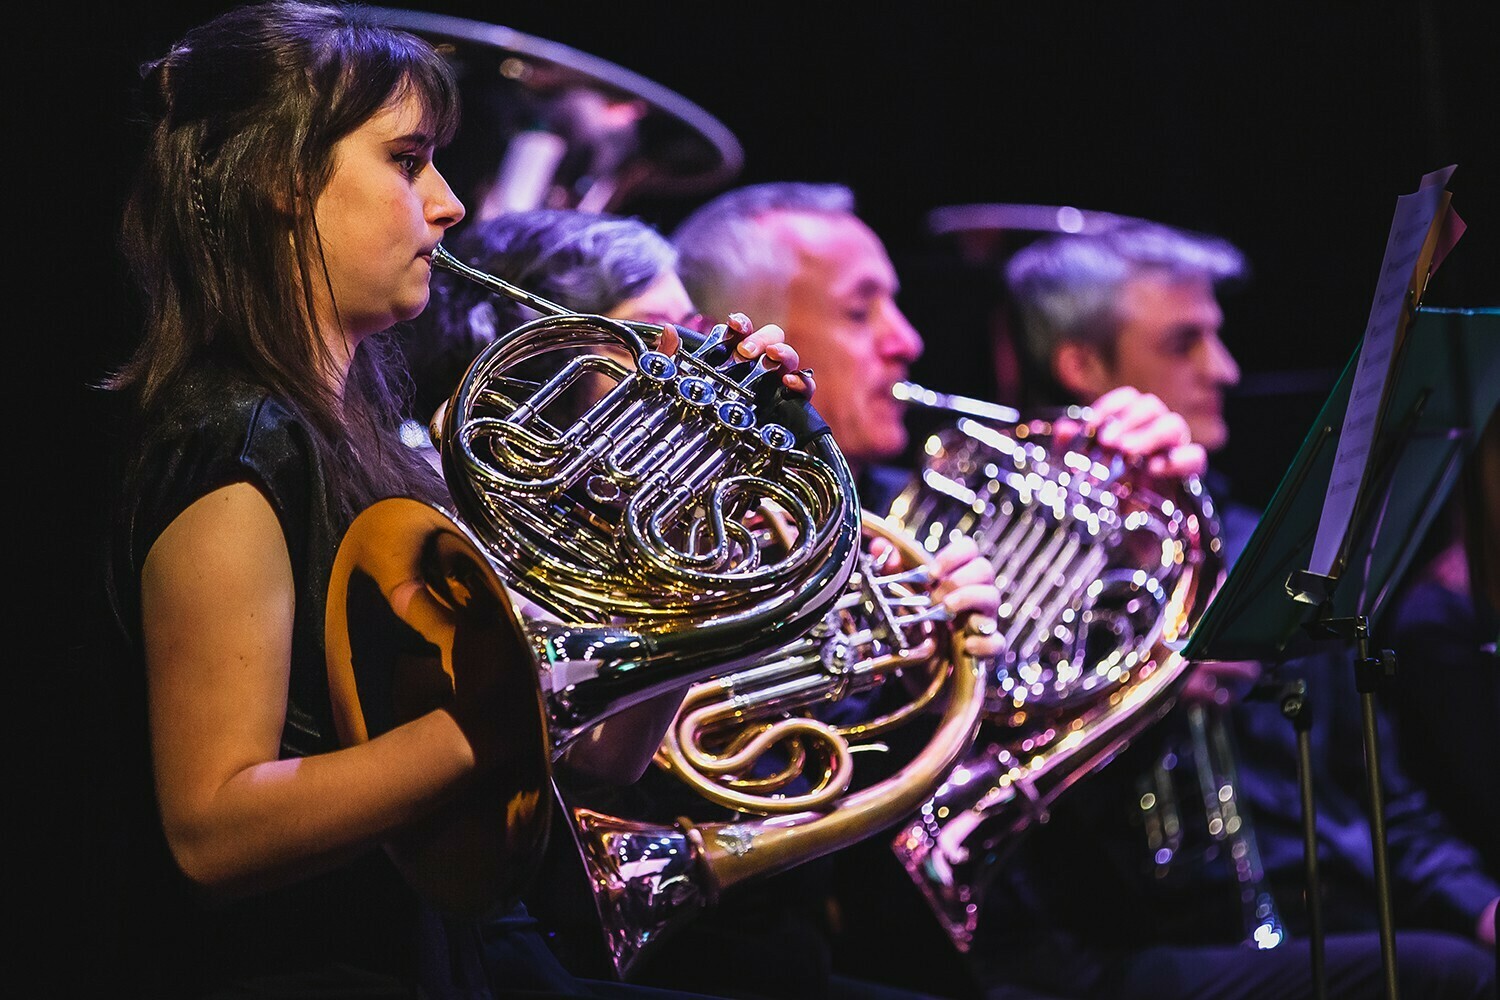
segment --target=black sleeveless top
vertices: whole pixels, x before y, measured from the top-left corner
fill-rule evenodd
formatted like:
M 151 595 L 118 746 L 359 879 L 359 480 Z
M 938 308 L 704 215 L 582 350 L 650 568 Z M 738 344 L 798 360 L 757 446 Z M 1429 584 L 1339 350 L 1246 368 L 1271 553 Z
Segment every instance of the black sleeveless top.
M 197 500 L 226 485 L 248 481 L 264 494 L 280 520 L 293 567 L 296 602 L 288 705 L 280 752 L 282 759 L 320 753 L 338 748 L 329 697 L 323 641 L 325 594 L 338 544 L 346 527 L 330 499 L 327 477 L 304 422 L 288 407 L 224 364 L 197 365 L 131 433 L 118 470 L 107 576 L 118 644 L 122 744 L 119 831 L 115 920 L 103 922 L 116 931 L 121 973 L 139 996 L 207 996 L 232 984 L 256 980 L 270 996 L 313 996 L 341 985 L 369 984 L 372 996 L 412 996 L 418 972 L 418 902 L 379 848 L 340 868 L 283 889 L 228 903 L 212 903 L 178 870 L 169 853 L 155 805 L 146 732 L 145 668 L 139 614 L 141 568 L 152 545 L 171 521 Z

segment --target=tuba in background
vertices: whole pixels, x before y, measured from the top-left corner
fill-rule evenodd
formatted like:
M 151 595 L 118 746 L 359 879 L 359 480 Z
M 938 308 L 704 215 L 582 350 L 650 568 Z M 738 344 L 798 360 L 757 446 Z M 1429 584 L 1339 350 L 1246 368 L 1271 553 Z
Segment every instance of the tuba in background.
M 507 841 L 501 866 L 514 874 L 506 887 L 512 894 L 523 886 L 545 846 L 551 815 L 552 764 L 603 722 L 789 642 L 816 625 L 841 596 L 859 553 L 860 515 L 848 465 L 806 401 L 783 396 L 764 364 L 737 359 L 723 342 L 724 328 L 671 356 L 655 349 L 662 328 L 575 314 L 459 262 L 439 247 L 433 263 L 533 307 L 543 316 L 498 338 L 475 359 L 440 415 L 440 449 L 455 512 L 396 497 L 371 506 L 349 528 L 333 567 L 326 622 L 330 687 L 342 739 L 355 743 L 449 701 L 467 685 L 499 685 L 512 709 L 496 792 Z M 565 421 L 552 421 L 555 404 L 585 378 L 602 378 L 610 388 Z M 789 523 L 791 543 L 768 545 L 749 525 L 772 515 Z M 635 746 L 609 752 L 648 761 L 662 738 L 659 729 L 633 734 Z M 560 362 L 544 379 L 516 377 L 517 366 L 549 357 Z M 521 614 L 511 590 L 547 614 Z
M 639 200 L 693 197 L 726 185 L 740 172 L 745 156 L 740 142 L 722 122 L 683 95 L 607 59 L 500 24 L 425 11 L 375 7 L 372 13 L 386 24 L 419 35 L 433 44 L 454 70 L 464 114 L 458 133 L 443 154 L 444 174 L 477 220 L 542 207 L 620 214 L 632 211 Z
M 895 501 L 888 518 L 934 551 L 957 534 L 968 534 L 995 566 L 1001 596 L 999 620 L 1006 647 L 995 663 L 983 728 L 974 748 L 894 837 L 892 848 L 961 952 L 969 948 L 986 888 L 1017 837 L 1033 824 L 1045 821 L 1056 798 L 1099 768 L 1170 709 L 1190 667 L 1177 652 L 1223 575 L 1213 504 L 1196 476 L 1180 480 L 1149 476 L 1114 454 L 1090 445 L 1088 435 L 1059 438 L 1051 421 L 1019 422 L 1019 416 L 987 403 L 943 395 L 909 383 L 897 387 L 898 398 L 947 411 L 955 421 L 928 439 L 920 474 Z
M 879 517 L 865 513 L 862 554 L 840 597 L 819 622 L 800 637 L 750 663 L 691 686 L 657 753 L 657 766 L 685 785 L 685 794 L 728 819 L 663 823 L 618 816 L 572 799 L 572 826 L 615 973 L 625 979 L 656 945 L 736 885 L 780 872 L 894 827 L 933 794 L 953 765 L 970 750 L 985 704 L 985 671 L 964 648 L 962 632 L 929 594 L 931 557 L 909 537 Z M 932 728 L 907 762 L 883 778 L 861 780 L 855 773 L 852 752 L 918 719 Z

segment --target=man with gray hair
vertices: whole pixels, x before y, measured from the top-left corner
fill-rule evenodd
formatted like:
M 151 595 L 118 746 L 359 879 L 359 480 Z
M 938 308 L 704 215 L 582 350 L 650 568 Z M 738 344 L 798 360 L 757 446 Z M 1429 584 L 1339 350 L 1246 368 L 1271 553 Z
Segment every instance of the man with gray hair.
M 910 471 L 885 469 L 884 464 L 900 457 L 908 442 L 904 405 L 892 392 L 924 349 L 922 338 L 896 303 L 901 283 L 883 242 L 855 213 L 854 193 L 842 185 L 787 182 L 747 186 L 724 193 L 689 216 L 671 236 L 680 253 L 679 272 L 690 295 L 706 316 L 723 319 L 733 311 L 745 311 L 781 326 L 796 340 L 801 358 L 817 370 L 816 405 L 857 474 L 863 476 L 865 507 L 882 514 Z M 1152 396 L 1122 387 L 1095 402 L 1102 445 L 1150 456 L 1156 470 L 1202 468 L 1204 450 L 1190 440 L 1184 420 Z
M 897 466 L 908 445 L 905 408 L 892 391 L 923 351 L 923 340 L 896 302 L 901 283 L 884 243 L 856 214 L 853 192 L 837 184 L 769 183 L 725 192 L 691 214 L 673 233 L 683 285 L 706 316 L 721 320 L 740 310 L 781 326 L 817 375 L 815 404 L 858 478 L 862 507 L 883 515 L 914 472 Z M 835 958 L 871 978 L 887 977 L 907 989 L 966 994 L 976 989 L 914 893 L 883 838 L 877 836 L 844 851 L 828 864 L 814 863 L 763 884 L 752 904 L 741 898 L 693 928 L 690 946 L 677 948 L 677 967 L 694 962 L 734 969 L 737 976 L 750 964 L 760 976 L 792 978 L 797 984 L 764 984 L 756 996 L 875 996 L 868 980 L 853 988 L 827 973 Z M 1124 387 L 1095 402 L 1100 444 L 1146 458 L 1156 470 L 1174 475 L 1203 469 L 1204 451 L 1189 440 L 1186 422 L 1154 398 Z M 740 956 L 773 953 L 779 962 L 757 965 Z M 867 929 L 879 931 L 871 940 L 850 940 Z M 903 905 L 918 907 L 908 920 L 897 914 Z M 817 980 L 795 977 L 822 968 Z M 839 885 L 849 885 L 851 894 L 839 896 Z
M 892 386 L 907 377 L 909 366 L 923 351 L 922 339 L 895 303 L 900 283 L 882 241 L 854 214 L 854 197 L 847 188 L 833 184 L 779 183 L 739 188 L 718 197 L 687 218 L 671 236 L 680 253 L 679 272 L 695 303 L 707 315 L 721 319 L 738 310 L 798 332 L 811 349 L 802 357 L 817 370 L 816 406 L 856 471 L 899 454 L 907 444 L 902 405 L 892 396 Z
M 1263 666 L 1249 661 L 1197 664 L 1172 712 L 1088 781 L 1085 792 L 1060 801 L 1048 821 L 1019 847 L 990 895 L 973 952 L 985 981 L 1017 981 L 1075 998 L 1314 997 L 1308 923 L 1296 901 L 1305 888 L 1296 731 L 1275 697 L 1246 698 Z M 1222 393 L 1238 381 L 1239 369 L 1220 338 L 1224 317 L 1215 290 L 1247 274 L 1244 258 L 1228 242 L 1150 222 L 1130 220 L 1095 234 L 1046 236 L 1015 253 L 1006 269 L 1023 347 L 1063 402 L 1083 402 L 1122 384 L 1152 393 L 1186 418 L 1196 441 L 1215 452 L 1227 441 Z M 1380 730 L 1400 991 L 1410 997 L 1493 997 L 1496 887 L 1473 848 L 1454 837 L 1418 782 L 1402 771 L 1391 734 Z M 1365 775 L 1354 667 L 1340 650 L 1266 666 L 1271 681 L 1308 684 L 1304 721 L 1310 725 L 1326 942 L 1327 997 L 1379 997 L 1383 990 L 1373 851 L 1363 798 Z M 1237 558 L 1258 521 L 1258 512 L 1223 502 L 1223 483 L 1211 487 L 1221 512 L 1226 559 Z
M 1020 320 L 1022 343 L 1030 358 L 1074 402 L 1086 402 L 1121 384 L 1155 395 L 1187 420 L 1193 439 L 1211 452 L 1222 448 L 1228 437 L 1223 415 L 1223 392 L 1239 382 L 1239 367 L 1220 337 L 1224 317 L 1215 292 L 1220 285 L 1246 276 L 1244 256 L 1227 241 L 1145 221 L 1128 221 L 1095 235 L 1063 235 L 1044 238 L 1018 251 L 1007 264 L 1007 279 Z

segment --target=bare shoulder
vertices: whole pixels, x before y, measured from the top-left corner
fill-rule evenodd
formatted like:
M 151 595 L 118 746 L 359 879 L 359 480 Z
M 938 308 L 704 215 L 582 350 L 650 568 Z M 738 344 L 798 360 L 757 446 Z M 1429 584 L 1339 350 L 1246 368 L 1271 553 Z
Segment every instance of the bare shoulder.
M 143 597 L 177 591 L 210 590 L 202 599 L 212 600 L 240 580 L 249 585 L 281 579 L 290 585 L 292 568 L 281 526 L 268 498 L 255 486 L 241 481 L 216 489 L 190 504 L 166 528 L 152 545 L 143 566 Z

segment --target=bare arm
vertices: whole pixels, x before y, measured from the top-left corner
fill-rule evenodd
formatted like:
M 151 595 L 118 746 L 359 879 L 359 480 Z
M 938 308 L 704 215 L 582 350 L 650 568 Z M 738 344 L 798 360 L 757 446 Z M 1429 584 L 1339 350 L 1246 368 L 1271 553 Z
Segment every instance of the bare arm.
M 142 572 L 142 607 L 154 773 L 166 835 L 176 861 L 188 876 L 212 890 L 233 894 L 271 888 L 332 867 L 455 797 L 475 772 L 475 754 L 447 711 L 430 712 L 359 746 L 308 758 L 278 760 L 290 674 L 294 596 L 292 567 L 277 518 L 264 496 L 250 484 L 235 484 L 206 495 L 177 517 L 151 547 Z

